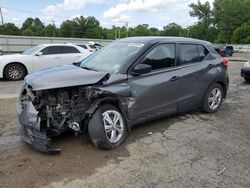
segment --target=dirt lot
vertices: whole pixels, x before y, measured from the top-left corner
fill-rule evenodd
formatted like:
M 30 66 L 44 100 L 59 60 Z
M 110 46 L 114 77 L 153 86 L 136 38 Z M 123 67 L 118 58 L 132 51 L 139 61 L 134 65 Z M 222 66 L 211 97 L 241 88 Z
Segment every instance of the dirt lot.
M 87 136 L 75 137 L 68 135 L 64 135 L 54 141 L 54 144 L 62 149 L 62 154 L 53 156 L 40 153 L 36 151 L 29 146 L 21 142 L 17 132 L 17 121 L 15 107 L 15 99 L 8 94 L 6 87 L 13 94 L 22 82 L 11 83 L 11 89 L 5 81 L 0 81 L 0 85 L 2 96 L 9 96 L 8 99 L 0 98 L 0 187 L 117 187 L 235 187 L 250 188 L 250 182 L 250 98 L 250 84 L 245 83 L 239 73 L 243 62 L 230 62 L 229 70 L 230 74 L 230 86 L 228 96 L 220 111 L 214 114 L 206 114 L 199 112 L 192 112 L 163 119 L 135 127 L 130 134 L 127 141 L 120 147 L 112 151 L 103 151 L 95 148 Z

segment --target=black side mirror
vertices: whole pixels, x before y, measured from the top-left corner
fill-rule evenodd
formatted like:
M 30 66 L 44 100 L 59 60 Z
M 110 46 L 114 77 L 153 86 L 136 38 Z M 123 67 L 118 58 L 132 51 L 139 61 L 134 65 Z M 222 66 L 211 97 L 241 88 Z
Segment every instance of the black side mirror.
M 133 72 L 131 73 L 134 75 L 138 75 L 145 74 L 151 72 L 152 68 L 152 66 L 147 64 L 137 64 L 134 68 Z

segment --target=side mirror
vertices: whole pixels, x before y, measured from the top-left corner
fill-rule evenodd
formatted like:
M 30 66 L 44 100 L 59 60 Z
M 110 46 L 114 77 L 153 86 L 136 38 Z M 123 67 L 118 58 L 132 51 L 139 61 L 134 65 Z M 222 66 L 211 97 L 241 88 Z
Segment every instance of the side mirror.
M 134 70 L 132 72 L 133 75 L 138 75 L 136 76 L 143 74 L 145 74 L 151 72 L 152 68 L 152 66 L 147 64 L 137 64 L 134 68 Z
M 43 54 L 43 52 L 38 52 L 34 55 L 38 56 L 42 56 Z

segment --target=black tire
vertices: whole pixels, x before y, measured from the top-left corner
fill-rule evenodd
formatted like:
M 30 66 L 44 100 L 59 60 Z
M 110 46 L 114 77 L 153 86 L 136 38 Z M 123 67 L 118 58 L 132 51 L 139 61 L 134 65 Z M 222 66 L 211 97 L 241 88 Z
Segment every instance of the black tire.
M 224 98 L 224 94 L 222 86 L 219 84 L 214 84 L 210 86 L 206 92 L 204 96 L 202 108 L 204 112 L 210 113 L 214 113 L 218 111 L 221 106 L 222 103 Z M 209 102 L 209 98 L 211 97 L 212 93 L 212 91 L 216 91 L 216 90 L 221 92 L 221 97 L 219 102 L 217 101 L 219 103 L 215 103 L 218 105 L 213 106 L 216 108 L 212 108 L 210 104 L 208 104 L 212 102 Z
M 4 70 L 4 75 L 7 80 L 15 81 L 19 80 L 23 80 L 26 75 L 26 70 L 24 66 L 18 63 L 14 63 L 7 65 Z M 17 74 L 16 75 L 12 74 L 11 75 L 11 71 L 14 71 L 12 70 L 17 71 Z
M 106 149 L 110 150 L 120 145 L 126 140 L 128 133 L 127 125 L 125 119 L 119 109 L 118 110 L 115 106 L 107 104 L 104 104 L 98 108 L 89 121 L 88 125 L 88 129 L 89 135 L 94 145 L 102 149 Z M 104 127 L 103 113 L 108 111 L 114 111 L 118 112 L 121 116 L 123 123 L 123 131 L 121 135 L 120 133 L 120 138 L 118 142 L 113 143 L 109 140 Z M 113 131 L 112 129 L 111 133 Z
M 250 82 L 250 78 L 244 78 L 246 82 Z

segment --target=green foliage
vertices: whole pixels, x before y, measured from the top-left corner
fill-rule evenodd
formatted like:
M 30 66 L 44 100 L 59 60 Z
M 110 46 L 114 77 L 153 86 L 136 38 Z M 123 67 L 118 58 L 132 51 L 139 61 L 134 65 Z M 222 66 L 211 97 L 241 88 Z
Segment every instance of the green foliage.
M 199 1 L 196 3 L 198 4 L 192 3 L 188 6 L 193 9 L 190 12 L 190 16 L 195 17 L 197 17 L 198 21 L 197 23 L 190 28 L 190 32 L 194 37 L 195 38 L 211 41 L 213 42 L 217 37 L 217 33 L 215 27 L 213 27 L 213 19 L 212 10 L 210 5 L 208 1 L 203 4 Z
M 234 30 L 238 27 L 239 27 L 244 23 L 248 22 L 250 19 L 249 14 L 250 10 L 250 6 L 249 1 L 243 0 L 215 0 L 214 2 L 214 6 L 213 13 L 215 25 L 216 25 L 220 32 L 218 36 L 218 42 L 229 43 L 231 42 L 231 38 Z
M 43 30 L 43 32 L 44 36 L 51 37 L 56 36 L 58 32 L 56 27 L 54 25 L 50 24 L 46 26 Z
M 151 31 L 147 28 L 150 27 L 146 24 L 141 24 L 143 25 L 139 25 L 133 28 L 130 28 L 129 31 L 129 36 L 148 36 L 152 35 Z
M 239 27 L 234 30 L 232 37 L 232 42 L 235 43 L 246 44 L 250 44 L 250 22 L 242 24 L 240 27 Z
M 39 18 L 34 18 L 36 19 L 31 18 L 27 18 L 24 22 L 22 26 L 21 30 L 24 36 L 27 31 L 28 31 L 29 37 L 30 35 L 35 36 L 44 36 L 44 35 L 43 31 L 45 27 L 44 26 L 44 25 Z M 32 32 L 29 31 L 31 30 Z M 25 30 L 26 32 L 24 32 Z
M 168 24 L 169 25 L 163 27 L 162 35 L 167 36 L 183 36 L 184 32 L 183 34 L 183 28 L 179 25 L 175 23 L 172 23 Z
M 34 32 L 30 29 L 28 28 L 23 31 L 23 35 L 28 36 L 34 36 Z
M 1 26 L 0 27 L 0 32 L 1 34 L 10 35 L 20 35 L 20 31 L 18 27 L 17 27 L 12 23 L 7 23 Z
M 161 30 L 155 27 L 151 27 L 147 24 L 141 24 L 127 29 L 125 26 L 121 27 L 114 26 L 110 29 L 101 27 L 99 22 L 94 16 L 85 17 L 81 16 L 68 20 L 63 21 L 59 28 L 52 24 L 44 25 L 39 18 L 27 18 L 23 23 L 20 29 L 11 23 L 7 23 L 0 27 L 0 34 L 17 35 L 40 36 L 46 36 L 50 37 L 55 36 L 66 37 L 89 38 L 114 39 L 135 36 L 177 36 L 190 37 L 218 43 L 250 43 L 250 0 L 215 0 L 213 6 L 210 5 L 208 1 L 203 3 L 198 0 L 188 6 L 192 9 L 189 11 L 191 17 L 197 18 L 197 22 L 189 27 L 184 28 L 176 23 L 171 23 L 165 24 Z

